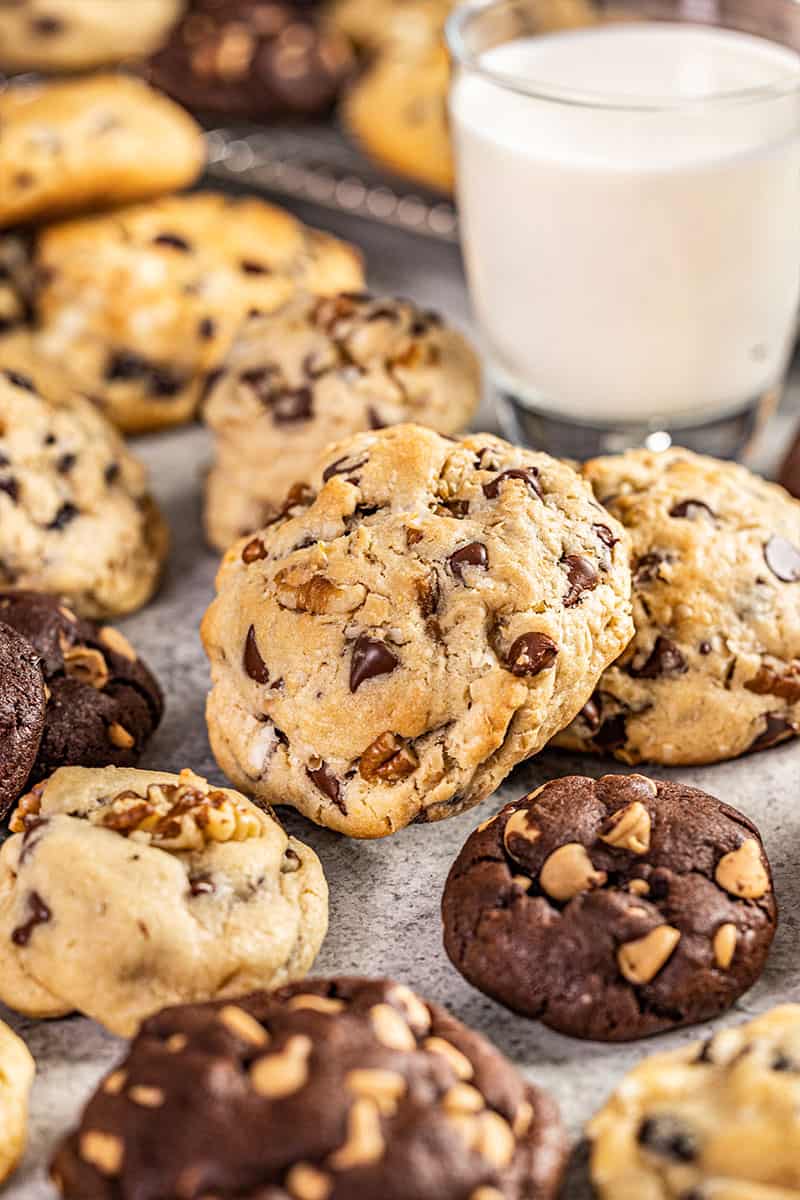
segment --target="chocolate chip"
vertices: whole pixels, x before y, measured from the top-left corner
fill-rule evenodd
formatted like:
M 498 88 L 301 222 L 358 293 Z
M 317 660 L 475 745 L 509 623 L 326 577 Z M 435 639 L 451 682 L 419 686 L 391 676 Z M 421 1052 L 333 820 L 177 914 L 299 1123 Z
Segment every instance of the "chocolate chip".
M 306 768 L 306 773 L 316 787 L 334 803 L 344 815 L 348 814 L 341 796 L 341 783 L 323 762 L 318 768 Z
M 253 260 L 242 260 L 240 263 L 240 268 L 245 274 L 259 276 L 268 275 L 272 273 L 269 267 Z
M 800 580 L 800 552 L 795 545 L 786 539 L 778 536 L 772 536 L 764 548 L 764 558 L 771 572 L 779 579 L 786 582 L 796 582 Z
M 68 474 L 73 468 L 77 460 L 76 455 L 72 453 L 64 453 L 58 460 L 56 466 L 60 474 Z
M 504 471 L 483 487 L 484 495 L 489 499 L 494 499 L 498 497 L 502 483 L 510 479 L 518 479 L 524 482 L 538 498 L 542 495 L 538 480 L 539 472 L 535 466 L 523 469 L 511 469 Z
M 699 645 L 699 651 L 701 655 L 706 656 L 711 653 L 713 648 L 711 642 L 707 640 L 703 640 Z
M 441 597 L 441 588 L 437 573 L 432 570 L 428 576 L 417 580 L 415 584 L 420 611 L 425 618 L 432 616 L 438 609 Z
M 666 1115 L 645 1119 L 638 1128 L 637 1137 L 638 1142 L 653 1153 L 676 1162 L 695 1162 L 699 1155 L 699 1145 L 696 1135 L 676 1118 Z
M 486 547 L 482 543 L 472 542 L 462 547 L 451 555 L 448 560 L 452 572 L 463 584 L 464 580 L 463 573 L 464 568 L 468 566 L 484 570 L 488 569 L 489 562 Z
M 269 673 L 258 647 L 254 625 L 250 625 L 246 639 L 243 657 L 243 666 L 246 673 L 253 680 L 261 684 L 269 683 Z
M 779 1051 L 776 1055 L 771 1065 L 771 1069 L 778 1072 L 800 1073 L 800 1061 L 784 1053 Z
M 277 424 L 285 424 L 310 419 L 313 414 L 313 395 L 311 389 L 305 386 L 295 389 L 287 389 L 273 394 L 271 402 L 273 421 Z
M 344 456 L 328 466 L 323 472 L 322 478 L 325 483 L 336 475 L 342 474 L 343 475 L 356 470 L 365 465 L 368 461 L 367 457 L 361 459 L 353 463 L 348 461 L 348 456 Z M 355 479 L 350 481 L 354 483 L 358 483 Z
M 399 664 L 399 660 L 384 642 L 372 639 L 362 634 L 356 641 L 352 653 L 349 684 L 351 693 L 355 693 L 362 683 L 382 675 L 392 673 Z
M 441 508 L 457 519 L 464 519 L 469 515 L 470 507 L 469 500 L 451 499 L 442 502 Z
M 592 736 L 592 742 L 599 750 L 613 751 L 624 746 L 627 740 L 626 721 L 626 714 L 620 713 L 603 721 L 599 728 Z
M 694 499 L 688 499 L 675 504 L 671 509 L 669 514 L 672 518 L 694 520 L 701 516 L 707 516 L 714 520 L 716 519 L 716 514 L 710 507 L 702 501 Z
M 676 644 L 666 637 L 659 636 L 654 645 L 652 652 L 642 666 L 637 668 L 632 663 L 628 668 L 628 674 L 634 678 L 655 679 L 667 674 L 683 674 L 689 669 L 685 657 Z
M 20 389 L 35 393 L 36 390 L 32 380 L 28 376 L 13 370 L 5 369 L 3 373 L 9 382 Z
M 216 323 L 212 318 L 207 317 L 200 320 L 198 327 L 198 336 L 203 340 L 210 340 L 216 335 Z
M 266 548 L 259 538 L 255 538 L 246 544 L 242 552 L 242 559 L 245 564 L 249 564 L 267 558 L 267 553 Z
M 507 668 L 512 674 L 522 677 L 532 677 L 551 667 L 558 653 L 558 646 L 548 635 L 537 632 L 529 632 L 520 636 L 513 642 L 506 659 Z
M 601 703 L 594 695 L 584 706 L 579 715 L 591 732 L 595 732 L 600 729 L 601 721 Z
M 117 351 L 110 354 L 105 370 L 105 377 L 108 382 L 121 381 L 130 381 L 139 379 L 146 375 L 148 370 L 148 363 L 140 355 L 127 351 Z
M 120 473 L 120 468 L 118 463 L 111 463 L 106 468 L 104 474 L 105 481 L 108 486 L 113 485 L 119 477 Z
M 561 563 L 567 567 L 567 575 L 570 586 L 563 600 L 564 607 L 571 607 L 576 605 L 584 592 L 593 590 L 599 582 L 599 577 L 594 565 L 581 555 L 568 555 L 561 558 Z
M 47 527 L 48 529 L 61 531 L 79 515 L 79 510 L 72 502 L 65 502 L 61 506 L 53 519 Z
M 592 528 L 601 542 L 610 550 L 621 540 L 615 536 L 608 526 L 601 524 L 594 524 Z
M 636 562 L 634 568 L 634 583 L 638 586 L 651 583 L 660 578 L 659 568 L 667 560 L 666 556 L 659 552 L 655 551 L 640 557 Z
M 64 31 L 65 27 L 63 22 L 55 16 L 48 16 L 47 15 L 34 18 L 30 21 L 30 27 L 33 33 L 39 36 L 47 37 L 57 35 Z
M 12 477 L 8 477 L 0 480 L 0 490 L 9 496 L 14 503 L 18 502 L 19 494 L 19 487 L 17 481 Z
M 369 428 L 372 430 L 379 430 L 385 428 L 386 424 L 374 406 L 371 405 L 367 407 L 367 417 Z
M 196 896 L 215 893 L 216 888 L 209 875 L 199 875 L 193 876 L 189 875 L 190 896 Z
M 183 238 L 175 234 L 167 233 L 161 233 L 153 238 L 153 244 L 159 245 L 177 250 L 181 252 L 189 252 L 191 248 L 190 243 Z
M 36 891 L 29 893 L 28 900 L 28 910 L 30 914 L 29 919 L 22 925 L 12 930 L 11 939 L 14 944 L 22 947 L 27 946 L 35 928 L 39 925 L 49 922 L 51 918 L 51 911 Z
M 765 727 L 752 743 L 750 749 L 754 751 L 772 747 L 786 738 L 786 736 L 797 732 L 795 726 L 786 718 L 773 713 L 765 714 Z

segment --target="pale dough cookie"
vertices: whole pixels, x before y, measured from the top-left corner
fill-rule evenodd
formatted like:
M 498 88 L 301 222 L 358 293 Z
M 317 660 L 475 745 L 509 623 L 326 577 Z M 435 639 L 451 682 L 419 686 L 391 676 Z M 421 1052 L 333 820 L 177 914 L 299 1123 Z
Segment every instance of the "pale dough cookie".
M 416 820 L 434 821 L 468 808 L 490 793 L 517 763 L 534 754 L 584 703 L 603 669 L 631 637 L 628 550 L 622 529 L 593 500 L 590 491 L 569 466 L 484 434 L 453 441 L 416 425 L 400 425 L 335 444 L 322 455 L 302 494 L 291 496 L 284 515 L 253 538 L 230 548 L 217 579 L 218 595 L 204 619 L 202 634 L 211 661 L 213 686 L 208 705 L 209 733 L 218 762 L 235 782 L 263 801 L 294 805 L 316 822 L 357 837 L 383 837 Z
M 800 1196 L 800 1006 L 790 1005 L 776 1009 L 745 1025 L 720 1031 L 706 1043 L 651 1057 L 631 1071 L 587 1130 L 592 1143 L 592 1178 L 601 1200 L 795 1200 Z
M 587 462 L 582 472 L 600 500 L 629 531 L 633 547 L 635 637 L 619 661 L 605 673 L 596 693 L 575 723 L 557 738 L 557 744 L 572 749 L 608 752 L 627 763 L 701 764 L 725 760 L 794 736 L 800 729 L 800 507 L 780 488 L 760 479 L 741 466 L 674 449 L 660 454 L 637 451 Z
M 210 541 L 221 550 L 276 515 L 292 484 L 307 479 L 320 452 L 331 443 L 358 432 L 413 420 L 448 435 L 463 430 L 474 414 L 480 399 L 480 368 L 476 355 L 462 336 L 444 324 L 440 317 L 407 301 L 356 295 L 342 295 L 327 299 L 300 297 L 272 316 L 252 320 L 241 333 L 206 404 L 204 417 L 216 436 L 217 457 L 207 485 L 206 526 Z
M 54 1017 L 78 1010 L 121 1036 L 132 1036 L 144 1018 L 171 1003 L 238 996 L 258 987 L 274 988 L 303 977 L 316 956 L 327 929 L 327 884 L 314 851 L 285 833 L 275 817 L 231 790 L 215 788 L 188 770 L 179 775 L 110 767 L 101 769 L 63 768 L 23 798 L 10 826 L 15 834 L 0 848 L 0 1000 L 28 1016 Z
M 15 0 L 0 5 L 0 68 L 6 71 L 30 71 L 56 72 L 90 69 L 148 56 L 160 45 L 183 9 L 183 0 Z
M 122 204 L 172 191 L 194 182 L 203 167 L 206 146 L 199 126 L 184 110 L 143 82 L 123 75 L 100 75 L 88 79 L 17 84 L 0 93 L 0 227 L 92 207 Z
M 4 1022 L 0 1022 L 0 1120 L 2 1124 L 2 1133 L 0 1137 L 0 1183 L 6 1180 L 16 1168 L 24 1152 L 27 1139 L 29 1097 L 35 1075 L 35 1063 L 26 1045 Z
M 155 590 L 166 554 L 168 537 L 164 521 L 148 490 L 145 470 L 94 406 L 55 379 L 55 370 L 32 364 L 23 338 L 0 341 L 0 586 L 29 588 L 59 595 L 82 616 L 99 617 L 122 614 L 143 606 Z
M 38 328 L 36 348 L 49 359 L 66 363 L 79 383 L 123 430 L 132 432 L 169 426 L 191 418 L 210 374 L 220 366 L 243 319 L 249 314 L 272 312 L 301 290 L 324 295 L 363 286 L 363 270 L 358 251 L 328 235 L 305 227 L 290 214 L 258 199 L 235 199 L 212 193 L 197 193 L 130 207 L 111 214 L 66 221 L 41 232 L 35 258 L 42 282 L 34 303 Z

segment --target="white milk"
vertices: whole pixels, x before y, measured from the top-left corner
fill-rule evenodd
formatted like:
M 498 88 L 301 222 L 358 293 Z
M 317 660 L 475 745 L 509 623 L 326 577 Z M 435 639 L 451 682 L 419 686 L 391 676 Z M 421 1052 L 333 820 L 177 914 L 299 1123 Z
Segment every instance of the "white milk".
M 672 104 L 670 112 L 573 105 L 531 98 L 464 70 L 455 81 L 451 104 L 456 139 L 464 247 L 473 298 L 497 381 L 518 396 L 568 417 L 633 420 L 659 415 L 698 419 L 743 405 L 779 382 L 794 333 L 800 284 L 800 56 L 761 38 L 702 26 L 651 23 L 602 27 L 515 41 L 484 53 L 485 66 L 545 89 L 569 89 Z M 675 101 L 780 84 L 781 95 L 677 106 Z

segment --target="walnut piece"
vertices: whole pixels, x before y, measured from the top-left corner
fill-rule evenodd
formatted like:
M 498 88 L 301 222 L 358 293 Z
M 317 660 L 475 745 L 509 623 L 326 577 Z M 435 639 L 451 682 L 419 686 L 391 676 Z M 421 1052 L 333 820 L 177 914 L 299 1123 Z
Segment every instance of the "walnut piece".
M 363 584 L 339 586 L 320 573 L 309 574 L 307 565 L 294 565 L 281 569 L 275 576 L 276 593 L 279 604 L 289 610 L 317 614 L 354 612 L 365 602 L 367 591 Z

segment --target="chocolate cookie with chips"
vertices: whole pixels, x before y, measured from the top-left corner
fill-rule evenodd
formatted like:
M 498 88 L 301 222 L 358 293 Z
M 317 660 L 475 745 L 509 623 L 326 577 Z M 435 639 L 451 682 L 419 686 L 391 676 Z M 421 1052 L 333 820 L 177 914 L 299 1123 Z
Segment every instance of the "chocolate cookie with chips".
M 660 453 L 639 450 L 587 462 L 582 471 L 598 499 L 626 528 L 632 540 L 635 636 L 621 657 L 605 672 L 591 701 L 554 743 L 565 748 L 610 754 L 627 763 L 704 764 L 725 760 L 790 739 L 800 731 L 800 503 L 742 467 L 677 448 Z
M 80 1124 L 58 1151 L 51 1174 L 67 1200 L 115 1200 L 136 1194 L 137 1200 L 226 1196 L 252 1200 L 551 1200 L 556 1196 L 566 1154 L 565 1138 L 554 1102 L 528 1083 L 490 1043 L 437 1006 L 425 1003 L 407 987 L 385 980 L 342 978 L 298 983 L 271 994 L 259 992 L 235 1003 L 198 1005 L 166 1010 L 144 1024 L 126 1059 L 108 1076 L 86 1108 Z
M 4 815 L 21 793 L 37 759 L 45 721 L 46 702 L 44 681 L 37 654 L 28 641 L 0 619 L 0 817 Z
M 101 627 L 74 614 L 54 597 L 30 591 L 0 591 L 0 622 L 13 628 L 25 641 L 30 657 L 37 661 L 46 689 L 47 705 L 40 743 L 27 777 L 30 786 L 62 766 L 135 766 L 147 741 L 161 721 L 163 702 L 160 686 L 124 635 L 112 626 Z
M 451 870 L 443 897 L 445 949 L 454 965 L 471 983 L 508 1007 L 568 1035 L 604 1041 L 625 1041 L 712 1018 L 729 1008 L 760 976 L 775 932 L 777 913 L 769 865 L 756 827 L 740 813 L 694 787 L 642 777 L 608 775 L 597 781 L 577 776 L 555 780 L 507 807 L 471 835 Z

